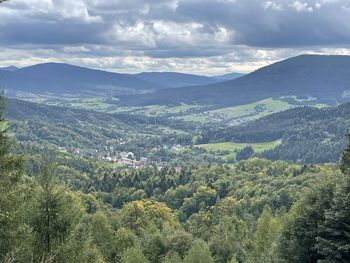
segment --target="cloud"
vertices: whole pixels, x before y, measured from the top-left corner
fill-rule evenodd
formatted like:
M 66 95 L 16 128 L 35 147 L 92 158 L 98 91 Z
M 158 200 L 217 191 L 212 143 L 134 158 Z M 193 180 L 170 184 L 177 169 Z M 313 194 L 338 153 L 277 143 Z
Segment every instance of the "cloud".
M 194 69 L 203 72 L 203 65 L 216 71 L 225 67 L 232 68 L 230 62 L 241 70 L 250 68 L 288 56 L 286 49 L 291 55 L 311 51 L 319 52 L 320 48 L 337 49 L 350 47 L 350 26 L 348 19 L 350 12 L 350 0 L 168 0 L 55 0 L 12 0 L 0 5 L 0 47 L 10 53 L 8 60 L 4 54 L 2 64 L 13 62 L 13 55 L 20 54 L 17 64 L 26 64 L 31 56 L 34 61 L 41 60 L 70 61 L 84 64 L 102 66 L 117 70 L 136 70 L 137 65 L 143 70 L 162 67 L 182 69 L 188 67 L 187 61 L 194 63 L 203 63 Z M 243 63 L 250 64 L 243 67 Z

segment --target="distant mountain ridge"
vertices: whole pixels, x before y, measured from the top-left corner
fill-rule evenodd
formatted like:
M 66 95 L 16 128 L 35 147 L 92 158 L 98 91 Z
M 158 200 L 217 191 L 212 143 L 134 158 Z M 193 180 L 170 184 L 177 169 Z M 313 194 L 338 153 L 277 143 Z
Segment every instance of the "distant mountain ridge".
M 150 72 L 135 74 L 123 74 L 93 69 L 61 63 L 44 63 L 21 68 L 12 66 L 0 68 L 0 84 L 6 89 L 35 93 L 51 93 L 58 94 L 62 93 L 77 94 L 92 94 L 100 92 L 106 93 L 112 95 L 118 95 L 133 94 L 142 91 L 152 91 L 161 89 L 188 86 L 212 84 L 220 81 L 219 79 L 205 76 L 173 72 Z
M 218 80 L 219 81 L 225 81 L 232 80 L 243 76 L 246 74 L 238 73 L 226 73 L 228 74 L 219 75 L 212 77 Z
M 13 66 L 10 66 L 6 67 L 0 68 L 0 70 L 7 71 L 12 71 L 10 72 L 18 70 L 20 68 Z
M 0 70 L 0 83 L 5 89 L 9 89 L 38 93 L 48 92 L 57 94 L 68 93 L 74 94 L 103 92 L 116 93 L 122 93 L 126 91 L 154 90 L 167 87 L 156 83 L 145 81 L 129 74 L 121 74 L 86 68 L 67 64 L 57 63 L 44 63 L 18 69 L 14 71 Z
M 144 72 L 142 73 L 136 74 L 136 76 L 144 80 L 159 83 L 169 87 L 181 87 L 197 85 L 203 85 L 215 83 L 220 81 L 218 79 L 205 76 L 196 75 L 192 74 L 179 73 L 175 72 Z
M 276 97 L 293 95 L 296 96 L 313 96 L 321 100 L 331 103 L 336 103 L 344 101 L 344 96 L 350 89 L 350 56 L 301 55 L 301 56 L 291 58 L 266 66 L 251 73 L 235 79 L 223 82 L 200 86 L 179 88 L 175 89 L 163 89 L 149 95 L 138 98 L 125 97 L 124 99 L 126 104 L 171 104 L 187 103 L 231 105 L 237 105 L 249 103 L 264 99 L 270 97 Z

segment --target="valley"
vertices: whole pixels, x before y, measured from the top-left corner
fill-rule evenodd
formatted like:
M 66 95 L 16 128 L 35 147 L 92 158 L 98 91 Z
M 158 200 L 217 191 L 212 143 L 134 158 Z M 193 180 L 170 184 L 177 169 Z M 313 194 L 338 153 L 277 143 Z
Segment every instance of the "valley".
M 350 263 L 350 0 L 206 0 L 116 0 L 0 0 L 0 263 Z
M 74 221 L 75 226 L 89 227 L 88 233 L 93 237 L 79 253 L 82 257 L 93 247 L 98 248 L 95 257 L 101 257 L 106 262 L 125 262 L 124 257 L 133 249 L 148 260 L 139 262 L 166 262 L 168 256 L 174 253 L 185 260 L 196 242 L 202 242 L 218 262 L 227 262 L 228 258 L 237 258 L 238 262 L 257 262 L 257 255 L 266 254 L 268 259 L 283 258 L 282 250 L 294 251 L 287 232 L 296 226 L 283 224 L 285 217 L 292 222 L 303 214 L 296 210 L 311 198 L 317 199 L 315 204 L 305 206 L 311 214 L 323 200 L 318 193 L 324 191 L 337 191 L 334 184 L 342 184 L 344 170 L 339 169 L 338 162 L 348 165 L 343 153 L 347 144 L 346 135 L 350 126 L 350 103 L 346 103 L 346 96 L 331 100 L 319 92 L 301 93 L 296 89 L 281 92 L 259 93 L 249 97 L 249 91 L 242 96 L 233 85 L 227 98 L 218 102 L 217 90 L 209 92 L 216 96 L 206 95 L 206 101 L 191 98 L 192 90 L 202 89 L 205 94 L 213 84 L 220 91 L 229 83 L 249 82 L 252 75 L 255 82 L 258 72 L 222 82 L 214 78 L 170 73 L 156 73 L 142 74 L 142 80 L 159 87 L 149 89 L 124 87 L 127 92 L 115 87 L 108 93 L 91 86 L 79 86 L 80 77 L 69 75 L 66 80 L 75 84 L 58 93 L 60 86 L 52 86 L 49 92 L 38 89 L 22 89 L 18 86 L 7 85 L 4 115 L 7 121 L 0 121 L 4 129 L 0 130 L 12 144 L 11 152 L 12 156 L 23 156 L 23 179 L 17 186 L 41 194 L 41 180 L 53 180 L 46 182 L 65 193 L 62 199 L 67 207 L 73 205 L 81 207 L 73 215 L 77 214 L 88 222 Z M 250 244 L 257 244 L 261 229 L 269 231 L 270 245 L 258 253 Z M 53 159 L 55 164 L 54 179 L 37 179 Z M 223 253 L 219 244 L 224 230 L 232 239 L 227 242 L 233 246 Z M 30 239 L 33 230 L 23 230 L 26 236 L 25 243 L 31 248 L 36 246 Z M 102 74 L 102 84 L 108 75 L 111 81 L 118 81 L 112 73 L 94 72 L 88 74 Z M 25 226 L 37 224 L 29 220 L 30 211 L 23 211 Z M 176 248 L 174 239 L 183 239 L 189 244 Z M 174 84 L 164 88 L 166 77 L 173 78 Z M 202 84 L 207 86 L 179 86 L 183 82 Z M 64 72 L 65 65 L 49 65 L 49 69 L 58 68 Z M 186 89 L 189 96 L 171 96 L 172 92 L 179 94 Z M 129 247 L 119 251 L 119 245 L 110 246 L 111 242 Z M 72 231 L 68 238 L 72 244 L 76 244 Z M 148 100 L 163 93 L 162 100 Z M 87 69 L 73 68 L 82 74 Z M 36 206 L 36 197 L 28 197 Z M 157 243 L 149 247 L 148 243 L 155 239 Z M 103 241 L 108 238 L 108 243 L 99 243 L 98 238 Z M 271 226 L 261 225 L 265 219 Z M 83 92 L 73 86 L 85 87 Z M 24 70 L 37 72 L 38 68 Z M 283 83 L 287 88 L 293 84 Z M 326 207 L 324 212 L 334 208 Z M 23 251 L 24 257 L 31 257 Z M 230 99 L 236 94 L 238 99 Z M 12 73 L 18 70 L 10 68 Z

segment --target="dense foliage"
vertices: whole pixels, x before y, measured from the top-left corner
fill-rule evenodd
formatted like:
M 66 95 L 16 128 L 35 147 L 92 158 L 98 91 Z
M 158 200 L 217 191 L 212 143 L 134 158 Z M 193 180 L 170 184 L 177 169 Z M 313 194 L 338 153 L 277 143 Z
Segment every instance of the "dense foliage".
M 254 157 L 233 165 L 219 164 L 182 167 L 180 171 L 171 166 L 159 168 L 152 166 L 142 169 L 116 169 L 109 163 L 90 157 L 75 156 L 58 150 L 55 146 L 44 147 L 39 143 L 13 143 L 7 129 L 7 124 L 2 116 L 0 120 L 0 165 L 1 171 L 0 191 L 0 238 L 0 262 L 53 262 L 58 263 L 101 262 L 161 262 L 219 262 L 318 262 L 348 262 L 350 253 L 349 242 L 350 210 L 349 147 L 344 152 L 340 168 L 335 164 L 319 165 L 304 165 L 281 161 L 272 161 Z M 253 154 L 248 147 L 242 151 L 243 159 Z M 15 154 L 22 154 L 21 159 Z
M 250 143 L 268 141 L 272 141 L 282 139 L 282 144 L 274 149 L 263 152 L 259 156 L 273 160 L 283 159 L 295 162 L 310 163 L 338 162 L 340 158 L 346 142 L 345 136 L 349 130 L 350 122 L 350 104 L 344 104 L 337 107 L 332 107 L 319 109 L 308 107 L 301 107 L 270 115 L 266 117 L 235 127 L 229 127 L 222 129 L 208 129 L 203 132 L 201 136 L 202 140 L 200 143 L 223 141 L 246 142 Z

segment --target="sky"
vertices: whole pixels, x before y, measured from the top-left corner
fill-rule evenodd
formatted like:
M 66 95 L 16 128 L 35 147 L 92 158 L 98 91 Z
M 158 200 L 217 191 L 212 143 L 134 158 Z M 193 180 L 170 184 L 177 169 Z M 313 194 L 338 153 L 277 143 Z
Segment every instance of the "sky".
M 11 0 L 0 4 L 0 66 L 14 65 L 19 67 L 48 62 L 60 62 L 117 72 L 134 73 L 146 71 L 172 71 L 211 75 L 233 72 L 246 73 L 279 60 L 306 53 L 350 55 L 350 0 L 187 0 L 27 0 Z

